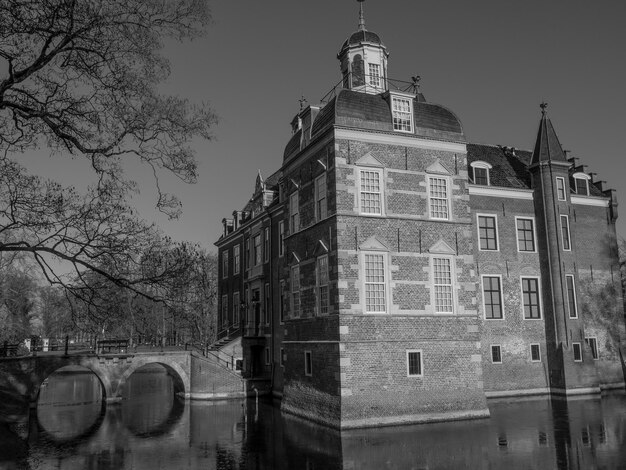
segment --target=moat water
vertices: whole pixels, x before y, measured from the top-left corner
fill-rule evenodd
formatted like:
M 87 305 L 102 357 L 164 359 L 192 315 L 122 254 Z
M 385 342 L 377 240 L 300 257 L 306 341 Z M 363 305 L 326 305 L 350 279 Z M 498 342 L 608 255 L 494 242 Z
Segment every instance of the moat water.
M 0 469 L 71 469 L 110 470 L 247 469 L 344 470 L 527 469 L 626 469 L 626 393 L 618 392 L 600 397 L 560 400 L 545 398 L 488 402 L 492 418 L 482 420 L 394 427 L 338 432 L 281 414 L 278 405 L 269 401 L 241 400 L 221 402 L 184 402 L 176 397 L 172 378 L 162 369 L 153 368 L 134 373 L 124 390 L 124 400 L 117 404 L 103 405 L 99 381 L 90 373 L 74 370 L 55 374 L 46 381 L 36 409 L 25 409 L 10 400 L 0 404 Z

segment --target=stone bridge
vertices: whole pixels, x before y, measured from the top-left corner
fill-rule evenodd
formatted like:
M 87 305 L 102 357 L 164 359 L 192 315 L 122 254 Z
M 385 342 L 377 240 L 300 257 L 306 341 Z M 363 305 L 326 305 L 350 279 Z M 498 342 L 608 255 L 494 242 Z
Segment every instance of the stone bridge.
M 119 354 L 99 354 L 91 353 L 64 355 L 58 354 L 44 354 L 33 356 L 0 359 L 0 400 L 25 401 L 31 404 L 36 403 L 42 383 L 56 371 L 71 366 L 89 370 L 97 376 L 102 386 L 103 394 L 107 402 L 114 402 L 122 399 L 122 393 L 125 383 L 134 372 L 145 365 L 158 364 L 164 367 L 173 378 L 175 390 L 180 396 L 193 399 L 219 399 L 245 396 L 245 384 L 240 375 L 228 369 L 219 363 L 217 358 L 203 356 L 194 351 L 168 351 L 158 352 L 150 351 Z

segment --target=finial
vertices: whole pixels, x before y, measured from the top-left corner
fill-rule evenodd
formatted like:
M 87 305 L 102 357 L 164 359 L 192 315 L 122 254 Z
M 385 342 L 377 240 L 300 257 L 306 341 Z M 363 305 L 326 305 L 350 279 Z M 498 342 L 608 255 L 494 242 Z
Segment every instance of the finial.
M 542 109 L 542 115 L 544 115 L 545 117 L 546 111 L 547 106 L 548 108 L 548 103 L 544 101 L 540 104 L 540 108 Z
M 304 108 L 304 103 L 308 103 L 307 102 L 306 98 L 302 95 L 301 99 L 298 100 L 300 104 L 300 110 L 301 112 Z
M 414 93 L 416 94 L 420 92 L 420 86 L 421 76 L 417 75 L 411 77 L 413 89 Z
M 358 29 L 361 31 L 366 31 L 365 26 L 364 13 L 363 4 L 365 0 L 357 0 L 360 4 L 359 23 Z

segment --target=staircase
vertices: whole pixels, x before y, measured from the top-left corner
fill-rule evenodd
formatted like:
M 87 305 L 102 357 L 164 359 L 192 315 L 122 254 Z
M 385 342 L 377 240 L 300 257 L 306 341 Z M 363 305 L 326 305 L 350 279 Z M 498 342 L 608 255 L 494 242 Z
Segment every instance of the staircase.
M 226 336 L 215 342 L 209 346 L 208 350 L 211 351 L 218 351 L 232 341 L 232 338 Z

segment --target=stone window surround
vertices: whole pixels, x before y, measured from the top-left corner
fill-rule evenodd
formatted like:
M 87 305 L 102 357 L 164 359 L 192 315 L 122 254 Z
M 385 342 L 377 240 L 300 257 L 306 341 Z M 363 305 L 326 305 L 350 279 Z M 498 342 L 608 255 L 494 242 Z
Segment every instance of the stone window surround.
M 520 277 L 521 301 L 522 314 L 522 318 L 529 321 L 536 320 L 543 320 L 543 306 L 542 301 L 541 280 L 539 276 L 524 275 Z M 524 288 L 523 283 L 524 279 L 535 279 L 537 282 L 537 293 L 538 301 L 539 317 L 526 317 L 525 311 L 524 296 Z
M 441 254 L 437 253 L 438 254 L 431 254 L 429 263 L 430 267 L 432 288 L 431 291 L 431 304 L 433 309 L 434 315 L 455 315 L 455 307 L 457 299 L 455 279 L 457 278 L 456 266 L 454 256 Z M 435 285 L 435 268 L 434 264 L 436 259 L 444 259 L 449 261 L 451 280 L 451 299 L 452 311 L 446 312 L 437 312 Z
M 318 221 L 322 220 L 326 218 L 328 214 L 328 209 L 327 204 L 328 200 L 327 195 L 328 194 L 327 187 L 327 176 L 326 172 L 322 173 L 322 174 L 315 178 L 314 182 L 315 212 L 315 220 Z M 323 194 L 319 194 L 322 192 L 321 188 L 323 185 Z
M 233 247 L 233 274 L 238 274 L 240 273 L 241 253 L 240 255 L 241 249 L 241 248 L 240 244 L 238 244 Z
M 428 174 L 427 177 L 428 205 L 428 218 L 432 220 L 452 220 L 451 213 L 452 206 L 451 201 L 451 184 L 450 177 L 443 175 L 438 174 L 434 175 Z M 445 198 L 437 197 L 432 196 L 432 186 L 431 184 L 432 180 L 441 180 L 445 182 L 445 187 L 446 195 L 445 199 L 446 203 L 446 207 L 447 217 L 435 217 L 432 215 L 433 207 L 432 201 L 435 199 L 439 200 L 443 200 Z
M 515 220 L 517 241 L 517 251 L 521 253 L 537 253 L 537 243 L 536 226 L 536 222 L 535 217 L 531 216 L 515 216 Z M 519 232 L 518 220 L 530 220 L 532 224 L 532 238 L 534 250 L 520 250 L 519 237 Z
M 530 346 L 530 358 L 531 362 L 539 363 L 542 362 L 541 355 L 541 350 L 540 343 L 531 343 Z M 537 348 L 535 349 L 537 353 L 537 359 L 533 359 L 533 347 Z
M 502 274 L 481 274 L 481 289 L 483 305 L 483 319 L 487 321 L 501 321 L 505 320 L 505 313 L 503 293 L 503 289 Z M 499 294 L 501 317 L 487 317 L 486 305 L 485 296 L 485 285 L 484 278 L 499 278 Z
M 318 315 L 326 315 L 330 313 L 330 298 L 329 277 L 329 273 L 328 254 L 325 254 L 318 257 L 317 256 L 315 269 L 316 277 L 316 303 L 317 311 Z M 321 284 L 322 278 L 320 271 L 320 263 L 322 259 L 326 259 L 326 264 L 325 283 Z M 326 289 L 326 299 L 325 312 L 322 312 L 324 306 L 322 304 L 322 299 L 321 290 L 325 287 Z
M 566 193 L 567 195 L 566 187 L 565 178 L 561 177 L 556 177 L 556 181 L 557 199 L 560 201 L 565 201 L 566 199 Z
M 423 354 L 421 349 L 406 349 L 406 369 L 407 377 L 423 377 Z M 411 373 L 411 362 L 410 358 L 412 354 L 417 354 L 419 362 L 418 363 L 418 373 Z
M 478 239 L 478 247 L 479 251 L 484 251 L 499 252 L 500 245 L 499 240 L 498 219 L 497 214 L 477 213 L 476 216 L 476 223 Z M 492 218 L 494 221 L 494 226 L 495 236 L 494 236 L 496 248 L 495 249 L 483 248 L 481 245 L 481 236 L 480 229 L 481 231 L 480 220 L 481 217 L 488 218 Z
M 360 273 L 362 281 L 362 289 L 361 300 L 363 307 L 363 314 L 389 314 L 390 311 L 389 306 L 389 274 L 388 253 L 384 251 L 378 251 L 362 250 L 359 254 Z M 383 289 L 384 301 L 384 311 L 367 311 L 366 276 L 366 256 L 381 256 L 383 261 L 384 291 Z
M 568 314 L 570 319 L 574 319 L 578 318 L 578 310 L 576 290 L 576 285 L 575 278 L 573 274 L 565 274 L 566 281 L 567 299 L 568 310 Z M 571 280 L 571 290 L 570 288 L 570 284 L 569 280 Z M 572 313 L 572 305 L 574 311 Z
M 583 362 L 582 347 L 582 343 L 578 342 L 572 342 L 572 349 L 574 358 L 574 362 Z
M 569 216 L 565 214 L 560 214 L 560 226 L 562 247 L 563 251 L 571 251 L 572 247 L 571 233 L 569 221 Z M 565 220 L 565 224 L 563 223 Z
M 391 113 L 392 115 L 392 124 L 394 132 L 410 133 L 414 133 L 414 115 L 413 104 L 414 96 L 389 92 Z M 395 102 L 399 102 L 408 103 L 408 111 L 396 111 L 394 105 Z M 406 119 L 402 119 L 402 122 L 397 125 L 395 124 L 396 113 L 402 113 L 402 118 L 406 114 L 408 114 L 408 124 Z M 406 126 L 409 129 L 401 129 Z
M 490 351 L 491 363 L 494 364 L 501 364 L 503 363 L 502 358 L 502 352 L 501 345 L 497 344 L 493 344 L 491 345 L 490 346 Z M 493 360 L 495 359 L 494 354 L 495 350 L 497 353 L 498 360 Z
M 378 216 L 380 217 L 385 215 L 385 207 L 384 188 L 385 174 L 383 168 L 367 167 L 356 167 L 356 174 L 358 189 L 357 203 L 358 205 L 358 213 L 362 215 L 373 216 Z M 379 196 L 380 212 L 363 212 L 363 204 L 362 197 L 364 192 L 371 194 L 378 194 Z M 378 173 L 379 188 L 379 192 L 367 191 L 363 191 L 362 176 L 363 171 L 364 172 Z

